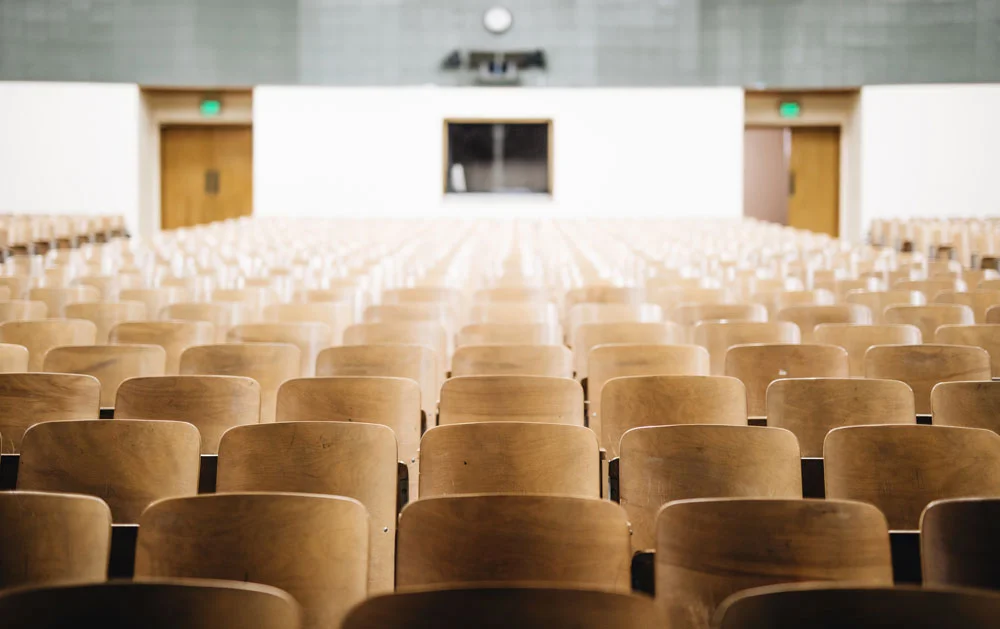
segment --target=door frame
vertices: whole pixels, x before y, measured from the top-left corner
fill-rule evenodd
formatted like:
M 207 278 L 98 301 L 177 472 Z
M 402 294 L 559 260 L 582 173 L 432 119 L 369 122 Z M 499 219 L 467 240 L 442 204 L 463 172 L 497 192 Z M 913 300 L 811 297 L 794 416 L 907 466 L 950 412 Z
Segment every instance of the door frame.
M 161 139 L 162 127 L 179 125 L 194 126 L 253 126 L 253 94 L 251 89 L 174 88 L 140 87 L 139 174 L 139 211 L 138 230 L 141 235 L 148 238 L 159 232 L 161 223 Z M 219 99 L 222 103 L 222 109 L 218 116 L 206 117 L 200 113 L 200 102 L 206 98 Z
M 838 220 L 840 239 L 861 243 L 865 229 L 861 222 L 861 212 L 860 89 L 843 89 L 839 90 L 746 90 L 744 96 L 744 129 L 751 127 L 840 127 L 840 168 Z M 783 101 L 797 101 L 801 106 L 801 116 L 792 119 L 782 118 L 779 114 L 779 104 Z

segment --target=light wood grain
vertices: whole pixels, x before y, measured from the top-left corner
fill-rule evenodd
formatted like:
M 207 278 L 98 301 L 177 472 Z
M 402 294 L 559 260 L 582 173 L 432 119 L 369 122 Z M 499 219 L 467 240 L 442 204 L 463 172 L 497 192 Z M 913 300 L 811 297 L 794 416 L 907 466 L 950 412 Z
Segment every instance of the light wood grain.
M 62 318 L 66 316 L 65 305 L 72 303 L 99 302 L 101 298 L 100 291 L 92 286 L 76 286 L 63 288 L 50 287 L 40 288 L 33 288 L 28 291 L 28 299 L 32 301 L 40 301 L 46 304 L 49 317 Z
M 820 289 L 821 290 L 797 290 L 793 291 L 787 290 L 762 291 L 754 293 L 751 298 L 751 302 L 761 304 L 767 308 L 769 319 L 774 320 L 780 311 L 793 306 L 814 305 L 833 305 L 835 300 L 833 294 L 828 291 Z
M 300 351 L 295 345 L 281 343 L 248 343 L 244 344 L 210 345 L 191 347 L 182 354 L 180 364 L 180 375 L 217 375 L 240 376 L 252 378 L 260 385 L 261 401 L 261 424 L 275 421 L 278 390 L 284 382 L 299 377 L 301 368 Z
M 827 324 L 849 324 L 872 325 L 872 313 L 867 306 L 856 304 L 840 304 L 838 305 L 805 305 L 786 307 L 778 312 L 776 318 L 780 321 L 788 321 L 796 324 L 800 330 L 802 343 L 812 343 L 817 342 L 814 331 L 818 325 Z
M 94 345 L 96 340 L 96 326 L 90 321 L 74 319 L 46 319 L 35 321 L 12 321 L 0 324 L 0 342 L 24 346 L 29 352 L 28 371 L 35 372 L 42 371 L 46 353 L 54 347 L 67 346 Z
M 392 289 L 383 291 L 382 296 L 384 303 L 389 304 L 416 303 L 456 303 L 461 300 L 461 294 L 458 290 L 446 287 L 430 286 L 419 286 L 415 287 Z
M 707 628 L 718 605 L 730 595 L 749 588 L 782 583 L 818 581 L 847 581 L 859 584 L 892 586 L 893 580 L 888 530 L 885 519 L 875 507 L 859 503 L 830 500 L 726 499 L 700 499 L 672 502 L 661 510 L 657 521 L 656 600 L 670 627 Z
M 995 306 L 988 309 L 984 319 L 984 322 L 988 324 L 1000 324 L 1000 306 Z
M 123 301 L 143 302 L 146 306 L 145 316 L 148 321 L 157 320 L 164 307 L 174 303 L 180 303 L 188 300 L 192 297 L 187 290 L 179 287 L 159 287 L 157 288 L 140 288 L 124 289 L 119 292 L 119 299 Z
M 115 523 L 134 523 L 149 504 L 162 498 L 197 494 L 198 489 L 200 441 L 199 433 L 193 425 L 181 422 L 135 420 L 77 420 L 73 421 L 53 421 L 37 424 L 26 431 L 23 438 L 17 485 L 18 489 L 78 493 L 96 496 L 108 503 Z
M 744 426 L 706 425 L 676 425 L 639 428 L 627 431 L 620 442 L 620 502 L 628 514 L 632 529 L 632 547 L 637 551 L 655 548 L 657 515 L 662 505 L 675 500 L 724 497 L 802 498 L 802 489 L 799 447 L 794 434 L 785 430 Z
M 0 591 L 19 586 L 67 582 L 97 582 L 106 580 L 110 547 L 111 525 L 111 513 L 107 505 L 99 499 L 80 495 L 31 492 L 0 492 L 0 557 Z M 10 622 L 10 618 L 4 616 L 4 623 Z
M 154 345 L 96 345 L 92 346 L 69 346 L 53 348 L 46 355 L 43 367 L 45 372 L 82 374 L 93 376 L 101 382 L 101 407 L 114 407 L 118 387 L 127 379 L 137 377 L 162 376 L 165 372 L 166 354 L 162 347 Z
M 850 376 L 861 377 L 865 375 L 864 360 L 867 350 L 876 345 L 919 345 L 924 341 L 918 327 L 906 324 L 893 325 L 889 324 L 863 325 L 844 324 L 822 324 L 816 327 L 814 334 L 815 342 L 843 347 L 848 353 L 850 368 Z
M 18 590 L 0 594 L 0 614 L 10 626 L 30 626 L 36 629 L 57 629 L 70 626 L 95 627 L 142 627 L 148 629 L 214 629 L 227 626 L 249 629 L 300 629 L 299 605 L 288 594 L 276 588 L 232 581 L 157 579 L 134 582 L 121 580 L 102 584 L 69 585 L 63 584 L 43 588 Z
M 135 344 L 158 345 L 166 351 L 165 374 L 176 375 L 179 371 L 181 354 L 190 347 L 215 343 L 216 334 L 212 323 L 200 321 L 143 321 L 123 323 L 113 327 L 108 337 L 111 344 Z
M 18 276 L 0 276 L 0 287 L 9 289 L 9 298 L 13 300 L 20 300 L 26 297 L 29 286 L 29 278 L 25 276 Z
M 421 406 L 428 417 L 434 417 L 436 413 L 438 397 L 442 379 L 436 353 L 430 348 L 417 345 L 403 345 L 360 345 L 335 347 L 322 350 L 317 357 L 316 375 L 320 377 L 341 376 L 370 376 L 408 378 L 417 382 L 420 386 Z
M 30 426 L 41 422 L 72 419 L 95 419 L 99 417 L 100 383 L 96 378 L 83 375 L 35 373 L 0 374 L 0 432 L 3 436 L 3 453 L 19 453 L 23 434 Z
M 939 344 L 977 346 L 985 350 L 990 354 L 992 376 L 1000 379 L 1000 324 L 978 324 L 976 325 L 945 325 L 938 328 L 933 341 Z
M 552 297 L 550 290 L 544 287 L 524 286 L 510 286 L 478 290 L 473 297 L 476 302 L 495 303 L 500 302 L 527 303 L 548 303 Z
M 767 308 L 763 304 L 740 303 L 683 303 L 672 310 L 670 316 L 671 320 L 682 325 L 691 326 L 702 321 L 730 320 L 764 322 L 768 320 Z
M 343 624 L 343 629 L 397 629 L 432 626 L 435 622 L 455 627 L 476 627 L 480 629 L 505 629 L 511 627 L 522 629 L 550 629 L 556 627 L 571 627 L 575 629 L 652 629 L 660 625 L 654 604 L 647 597 L 618 593 L 588 590 L 538 587 L 494 587 L 490 588 L 453 588 L 401 593 L 371 598 L 352 610 Z
M 715 375 L 725 375 L 727 353 L 731 347 L 738 345 L 753 344 L 795 344 L 800 342 L 800 331 L 794 323 L 786 322 L 754 322 L 732 321 L 730 322 L 702 322 L 695 325 L 693 335 L 694 343 L 706 348 L 710 355 L 710 374 Z
M 555 304 L 549 303 L 522 303 L 500 302 L 475 303 L 470 310 L 468 319 L 471 324 L 520 324 L 553 325 L 558 322 L 558 314 Z
M 452 357 L 452 377 L 486 375 L 515 375 L 561 377 L 568 378 L 573 377 L 572 354 L 567 347 L 559 345 L 467 345 L 457 349 Z
M 865 305 L 872 311 L 873 323 L 877 325 L 885 323 L 884 314 L 886 308 L 896 305 L 925 305 L 927 301 L 922 292 L 907 290 L 870 291 L 859 290 L 850 290 L 845 297 L 846 303 Z
M 400 344 L 413 345 L 422 345 L 430 348 L 437 352 L 439 364 L 443 371 L 447 369 L 449 362 L 447 335 L 444 326 L 437 322 L 419 321 L 410 321 L 406 322 L 378 323 L 368 323 L 358 324 L 348 327 L 344 334 L 344 345 Z
M 941 499 L 972 496 L 1000 496 L 1000 436 L 987 430 L 940 426 L 885 425 L 881 426 L 855 426 L 836 429 L 827 434 L 824 447 L 826 497 L 859 500 L 873 504 L 883 511 L 892 529 L 917 530 L 920 514 L 930 502 Z
M 938 303 L 921 306 L 891 306 L 885 309 L 884 316 L 885 322 L 891 324 L 910 324 L 919 328 L 926 343 L 935 338 L 936 329 L 944 325 L 970 325 L 975 323 L 973 312 L 970 307 L 959 304 L 942 304 Z
M 578 381 L 588 376 L 588 361 L 590 350 L 599 345 L 616 344 L 657 344 L 661 345 L 682 344 L 687 340 L 684 328 L 674 323 L 607 323 L 603 324 L 586 324 L 578 327 L 573 338 L 574 367 Z
M 463 326 L 458 332 L 456 345 L 460 347 L 470 345 L 509 344 L 518 345 L 540 345 L 561 344 L 563 336 L 561 328 L 557 325 L 518 323 L 503 324 L 499 323 L 482 323 Z
M 167 321 L 171 320 L 190 321 L 202 321 L 212 324 L 214 329 L 216 342 L 221 343 L 225 341 L 230 328 L 240 324 L 248 315 L 244 307 L 239 302 L 226 302 L 204 303 L 181 302 L 170 304 L 161 310 L 160 319 Z
M 353 305 L 349 302 L 324 302 L 302 303 L 272 304 L 264 308 L 263 313 L 265 321 L 285 323 L 300 323 L 315 322 L 322 323 L 330 327 L 332 335 L 326 345 L 340 345 L 346 328 L 353 323 Z
M 446 380 L 441 389 L 439 423 L 443 425 L 460 423 L 494 421 L 547 422 L 582 426 L 584 417 L 583 388 L 573 379 L 535 376 L 468 376 Z
M 1000 380 L 989 382 L 946 382 L 936 385 L 931 392 L 931 405 L 934 425 L 981 428 L 1000 433 Z
M 589 425 L 599 436 L 603 435 L 601 413 L 603 388 L 608 381 L 614 378 L 633 376 L 660 375 L 708 375 L 709 367 L 709 356 L 707 350 L 699 346 L 691 345 L 667 345 L 614 344 L 610 345 L 599 345 L 591 349 L 588 362 Z M 600 446 L 607 448 L 603 441 Z
M 747 402 L 745 386 L 739 379 L 718 376 L 634 376 L 610 379 L 602 390 L 602 443 L 611 458 L 619 455 L 619 444 L 624 434 L 633 428 L 679 424 L 713 424 L 747 426 Z
M 754 344 L 731 347 L 726 355 L 726 368 L 725 375 L 738 378 L 743 382 L 747 391 L 749 417 L 761 417 L 766 415 L 766 388 L 775 380 L 786 378 L 804 378 L 817 377 L 844 378 L 849 376 L 849 365 L 847 352 L 843 348 L 833 345 L 803 344 Z
M 420 498 L 462 494 L 549 494 L 599 498 L 601 493 L 599 455 L 596 437 L 591 430 L 578 426 L 514 422 L 485 422 L 441 426 L 430 429 L 422 438 L 420 444 Z
M 320 351 L 329 346 L 332 335 L 332 328 L 324 323 L 306 322 L 296 323 L 267 323 L 243 324 L 231 328 L 227 335 L 227 340 L 232 343 L 282 343 L 294 345 L 300 350 L 300 377 L 310 377 L 315 375 L 316 359 Z
M 923 582 L 926 586 L 968 587 L 997 590 L 1000 586 L 1000 545 L 995 534 L 1000 521 L 1000 498 L 961 498 L 933 502 L 924 510 L 920 522 L 921 559 Z
M 20 345 L 5 343 L 0 344 L 0 373 L 12 373 L 27 372 L 29 363 L 29 353 L 26 347 Z
M 941 382 L 991 380 L 990 356 L 985 350 L 976 347 L 945 345 L 924 345 L 875 346 L 869 349 L 865 358 L 865 378 L 902 380 L 913 390 L 916 414 L 931 414 L 930 397 L 932 387 Z
M 204 455 L 217 453 L 222 435 L 232 427 L 259 423 L 261 402 L 260 385 L 254 380 L 246 377 L 205 375 L 186 375 L 134 378 L 127 380 L 119 386 L 114 406 L 116 418 L 183 421 L 190 423 L 198 429 L 201 437 L 201 451 Z
M 963 280 L 951 279 L 909 280 L 904 280 L 895 281 L 891 287 L 895 290 L 907 290 L 918 291 L 922 293 L 928 303 L 933 303 L 939 293 L 946 291 L 965 290 Z
M 420 587 L 484 583 L 524 582 L 630 593 L 630 547 L 627 517 L 621 506 L 606 500 L 568 497 L 516 495 L 467 495 L 422 499 L 408 505 L 400 516 L 397 547 L 397 589 Z
M 397 447 L 395 435 L 390 428 L 381 425 L 343 422 L 285 422 L 281 423 L 233 428 L 225 434 L 219 448 L 217 492 L 296 492 L 346 496 L 357 500 L 368 510 L 370 533 L 370 557 L 368 587 L 370 593 L 392 592 L 394 585 L 394 570 L 397 481 Z
M 42 301 L 14 300 L 8 301 L 0 301 L 0 322 L 15 321 L 40 320 L 45 319 L 48 315 L 48 307 L 46 303 Z
M 992 307 L 1000 305 L 1000 290 L 974 290 L 969 292 L 941 291 L 934 299 L 934 303 L 961 304 L 971 307 L 974 315 L 975 323 L 985 323 L 986 312 Z
M 648 323 L 661 322 L 663 318 L 662 309 L 656 304 L 593 303 L 587 302 L 577 304 L 567 309 L 567 339 L 572 347 L 576 347 L 576 337 L 577 331 L 582 325 L 605 324 L 638 323 Z
M 172 577 L 226 579 L 260 583 L 284 589 L 298 601 L 303 611 L 303 629 L 314 629 L 337 626 L 350 608 L 366 598 L 369 543 L 369 524 L 365 508 L 352 498 L 284 493 L 239 493 L 208 495 L 159 501 L 144 512 L 140 522 L 135 569 L 137 578 Z
M 731 597 L 720 609 L 714 626 L 720 629 L 750 629 L 761 627 L 776 629 L 796 629 L 802 627 L 817 629 L 883 629 L 889 627 L 907 627 L 913 629 L 935 629 L 942 626 L 957 629 L 976 629 L 991 625 L 1000 612 L 1000 595 L 987 591 L 930 589 L 913 586 L 882 587 L 841 584 L 812 583 L 808 584 L 791 584 L 747 590 Z
M 829 431 L 842 426 L 881 424 L 915 424 L 916 420 L 913 392 L 905 383 L 894 380 L 843 378 L 805 378 L 801 379 L 782 379 L 772 382 L 767 390 L 767 426 L 787 429 L 797 436 L 803 457 L 823 457 L 823 441 Z

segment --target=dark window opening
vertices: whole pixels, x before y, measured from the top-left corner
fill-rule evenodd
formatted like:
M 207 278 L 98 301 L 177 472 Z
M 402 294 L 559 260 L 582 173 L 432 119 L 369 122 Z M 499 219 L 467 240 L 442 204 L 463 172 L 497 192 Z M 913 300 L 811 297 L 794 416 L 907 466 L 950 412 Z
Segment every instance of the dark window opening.
M 551 194 L 551 169 L 550 122 L 481 122 L 465 123 L 447 122 L 446 193 Z

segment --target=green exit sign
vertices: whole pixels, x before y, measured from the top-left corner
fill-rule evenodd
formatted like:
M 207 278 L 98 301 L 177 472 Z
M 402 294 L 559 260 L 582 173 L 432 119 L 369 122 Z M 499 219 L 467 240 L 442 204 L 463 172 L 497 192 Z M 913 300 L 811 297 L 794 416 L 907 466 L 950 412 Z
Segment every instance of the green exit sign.
M 209 117 L 220 116 L 222 108 L 221 101 L 217 99 L 203 99 L 200 104 L 200 112 L 202 116 Z
M 802 111 L 800 103 L 796 101 L 782 101 L 779 105 L 779 115 L 783 118 L 797 118 L 801 116 Z

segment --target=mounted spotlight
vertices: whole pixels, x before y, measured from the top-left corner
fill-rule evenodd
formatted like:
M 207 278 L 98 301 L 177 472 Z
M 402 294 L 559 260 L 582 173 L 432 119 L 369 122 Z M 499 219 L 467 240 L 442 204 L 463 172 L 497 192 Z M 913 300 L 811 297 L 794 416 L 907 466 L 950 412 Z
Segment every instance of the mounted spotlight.
M 465 75 L 465 83 L 482 85 L 505 86 L 520 85 L 523 71 L 547 71 L 546 53 L 540 49 L 529 51 L 469 51 L 455 50 L 448 54 L 440 65 L 443 70 L 460 72 Z

